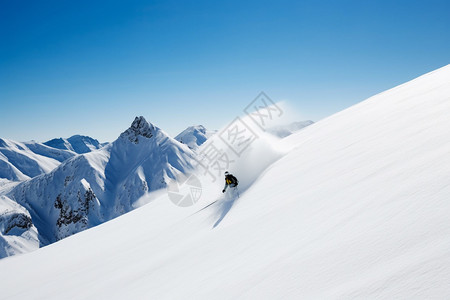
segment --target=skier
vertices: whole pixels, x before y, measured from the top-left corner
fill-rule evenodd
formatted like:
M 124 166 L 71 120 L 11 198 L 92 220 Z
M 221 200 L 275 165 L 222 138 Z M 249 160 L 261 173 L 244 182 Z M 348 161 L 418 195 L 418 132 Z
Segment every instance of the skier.
M 227 171 L 225 173 L 225 185 L 223 190 L 222 192 L 224 194 L 228 187 L 235 188 L 236 188 L 239 182 L 236 177 L 231 174 Z

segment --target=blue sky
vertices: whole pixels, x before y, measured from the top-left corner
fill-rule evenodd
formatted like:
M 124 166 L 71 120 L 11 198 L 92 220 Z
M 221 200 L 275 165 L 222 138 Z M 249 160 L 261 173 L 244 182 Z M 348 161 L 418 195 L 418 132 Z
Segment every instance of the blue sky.
M 262 90 L 275 100 L 287 100 L 299 113 L 299 118 L 318 120 L 361 101 L 373 95 L 450 63 L 450 5 L 448 1 L 137 1 L 25 1 L 3 0 L 0 5 L 0 137 L 23 141 L 31 140 L 44 141 L 54 137 L 68 137 L 74 134 L 86 134 L 103 141 L 112 141 L 129 126 L 136 115 L 142 115 L 172 135 L 193 124 L 202 124 L 210 128 L 218 128 L 232 120 Z

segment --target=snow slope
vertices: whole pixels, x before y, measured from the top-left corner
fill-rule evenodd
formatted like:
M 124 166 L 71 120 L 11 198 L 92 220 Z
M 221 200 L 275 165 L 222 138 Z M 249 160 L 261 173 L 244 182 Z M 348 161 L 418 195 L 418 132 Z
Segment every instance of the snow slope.
M 31 223 L 31 216 L 28 210 L 24 207 L 13 201 L 5 195 L 13 189 L 20 182 L 50 172 L 58 166 L 65 160 L 76 155 L 76 153 L 69 151 L 57 149 L 32 141 L 23 143 L 5 139 L 0 139 L 0 258 L 36 250 L 39 246 L 39 241 L 36 227 Z
M 206 198 L 197 205 L 183 209 L 176 207 L 163 195 L 147 205 L 104 224 L 23 256 L 12 257 L 0 261 L 1 296 L 6 299 L 122 299 L 446 299 L 450 293 L 450 203 L 448 198 L 450 192 L 450 65 L 373 97 L 281 140 L 282 146 L 292 150 L 274 163 L 236 200 L 220 200 L 204 209 L 199 209 L 213 200 L 213 192 L 205 186 Z M 234 172 L 240 179 L 239 169 Z
M 28 179 L 49 172 L 55 168 L 63 161 L 77 154 L 76 153 L 53 148 L 39 143 L 33 142 L 21 143 L 6 139 L 0 139 L 0 178 L 8 179 L 12 181 L 19 181 Z
M 32 251 L 38 249 L 39 245 L 36 228 L 32 223 L 31 217 L 29 213 L 26 209 L 10 199 L 6 196 L 0 195 L 0 257 L 10 256 Z
M 104 144 L 100 144 L 98 140 L 92 138 L 87 136 L 78 135 L 74 135 L 67 139 L 61 138 L 56 138 L 43 143 L 46 145 L 54 148 L 72 151 L 79 154 L 87 153 L 101 148 Z
M 204 126 L 200 125 L 196 125 L 198 126 L 191 126 L 187 128 L 175 137 L 175 140 L 187 145 L 190 149 L 195 150 L 204 143 L 209 138 L 217 132 L 215 131 L 207 130 Z

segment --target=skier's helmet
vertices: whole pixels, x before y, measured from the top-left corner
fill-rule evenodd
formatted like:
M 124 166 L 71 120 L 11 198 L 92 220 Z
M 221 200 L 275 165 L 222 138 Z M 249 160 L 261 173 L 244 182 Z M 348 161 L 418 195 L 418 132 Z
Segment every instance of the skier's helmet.
M 229 173 L 227 170 L 224 174 L 224 175 L 228 175 Z

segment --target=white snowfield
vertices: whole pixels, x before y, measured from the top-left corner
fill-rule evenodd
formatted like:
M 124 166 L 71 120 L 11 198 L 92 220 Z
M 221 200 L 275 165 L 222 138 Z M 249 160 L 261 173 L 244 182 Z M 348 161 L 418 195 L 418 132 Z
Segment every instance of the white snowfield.
M 0 260 L 1 299 L 413 299 L 448 299 L 450 295 L 450 65 L 373 97 L 281 140 L 282 147 L 292 147 L 288 153 L 268 167 L 255 182 L 234 201 L 220 200 L 203 210 L 199 209 L 214 200 L 215 193 L 206 188 L 204 192 L 212 198 L 188 208 L 177 208 L 164 195 L 140 208 L 106 223 L 25 255 Z M 240 179 L 239 168 L 232 172 Z

